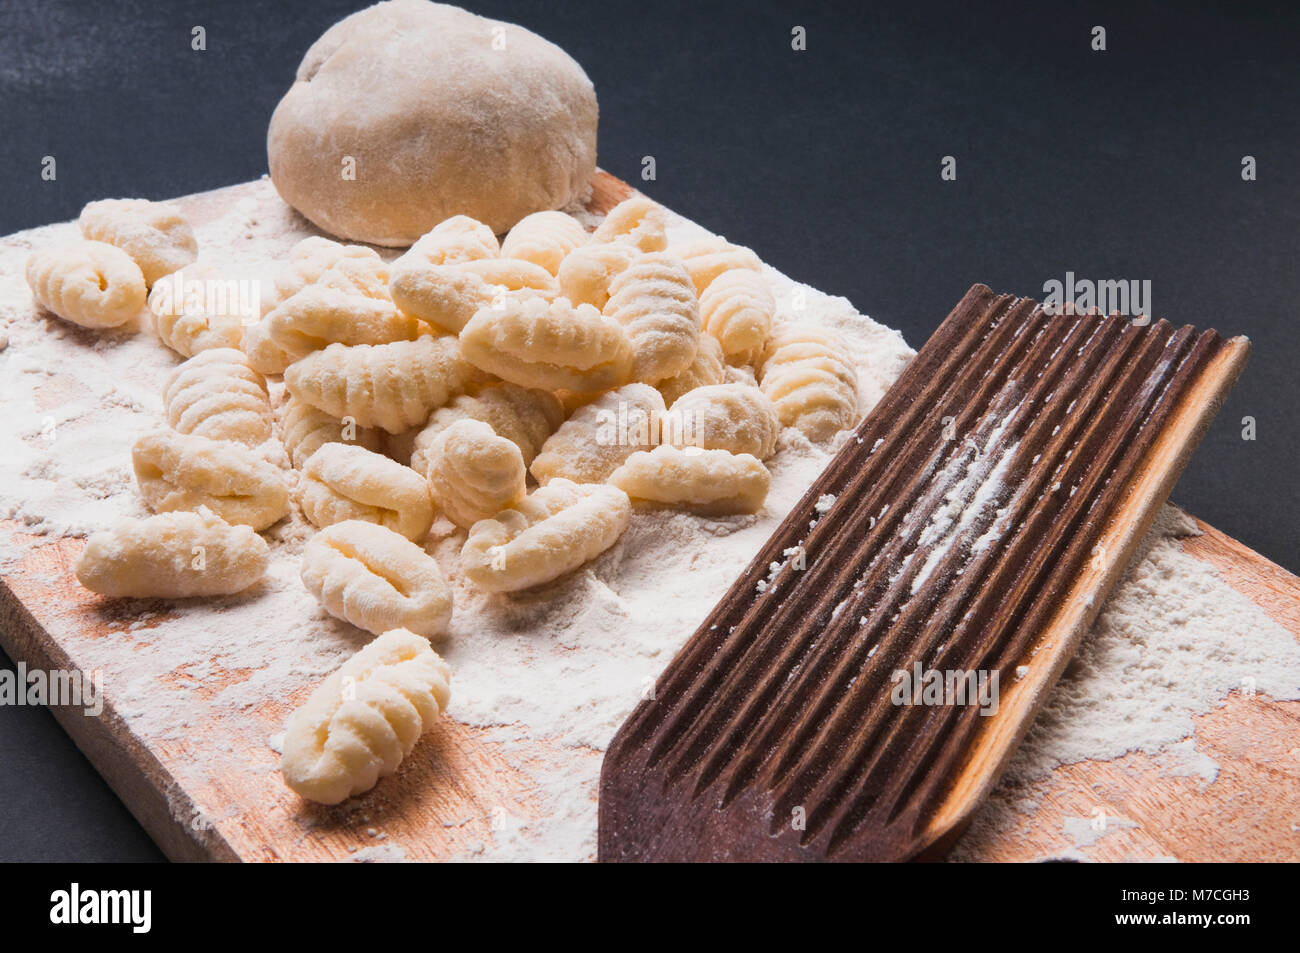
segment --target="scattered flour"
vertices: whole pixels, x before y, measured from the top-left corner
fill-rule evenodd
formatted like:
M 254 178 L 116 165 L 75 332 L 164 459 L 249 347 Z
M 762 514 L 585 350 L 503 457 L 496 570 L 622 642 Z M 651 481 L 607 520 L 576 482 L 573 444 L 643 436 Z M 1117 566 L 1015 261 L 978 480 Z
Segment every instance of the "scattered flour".
M 1094 818 L 1067 817 L 1063 825 L 1064 833 L 1073 840 L 1076 851 L 1084 847 L 1091 846 L 1103 837 L 1121 830 L 1134 828 L 1138 826 L 1134 821 L 1123 818 L 1101 816 Z
M 409 861 L 403 849 L 395 845 L 388 844 L 380 846 L 362 848 L 350 853 L 345 861 L 356 863 L 400 863 Z
M 1194 738 L 1190 737 L 1164 748 L 1154 759 L 1165 776 L 1175 776 L 1198 777 L 1207 785 L 1214 782 L 1218 776 L 1220 765 L 1207 755 L 1196 750 Z

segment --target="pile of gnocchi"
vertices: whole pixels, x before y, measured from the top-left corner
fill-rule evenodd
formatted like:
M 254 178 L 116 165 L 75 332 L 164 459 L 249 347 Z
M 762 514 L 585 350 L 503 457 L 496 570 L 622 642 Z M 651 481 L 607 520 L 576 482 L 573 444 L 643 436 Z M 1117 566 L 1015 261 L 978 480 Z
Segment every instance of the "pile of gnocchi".
M 133 199 L 90 203 L 79 221 L 84 240 L 31 255 L 26 276 L 38 305 L 88 329 L 118 327 L 147 310 L 158 340 L 184 358 L 163 385 L 163 424 L 130 448 L 141 498 L 155 516 L 127 520 L 91 536 L 75 570 L 85 587 L 112 597 L 185 597 L 233 594 L 258 582 L 268 566 L 269 546 L 260 534 L 297 508 L 318 531 L 303 548 L 300 578 L 330 614 L 379 637 L 345 665 L 352 689 L 343 696 L 332 675 L 289 720 L 281 765 L 287 784 L 306 799 L 335 804 L 390 775 L 447 703 L 450 672 L 428 643 L 447 631 L 453 611 L 452 587 L 423 542 L 440 514 L 466 534 L 457 571 L 475 587 L 504 594 L 552 582 L 610 549 L 641 509 L 668 507 L 713 517 L 760 511 L 771 483 L 767 466 L 785 426 L 820 442 L 857 423 L 857 379 L 844 343 L 833 333 L 782 318 L 754 252 L 716 237 L 669 245 L 665 209 L 636 194 L 612 209 L 592 234 L 565 212 L 547 211 L 526 216 L 500 241 L 487 226 L 461 215 L 442 222 L 390 264 L 371 248 L 311 236 L 293 247 L 263 302 L 260 321 L 163 292 L 165 276 L 218 280 L 223 276 L 199 260 L 195 235 L 176 207 Z M 266 378 L 282 376 L 284 396 L 274 408 Z M 279 465 L 261 447 L 272 439 L 284 445 Z

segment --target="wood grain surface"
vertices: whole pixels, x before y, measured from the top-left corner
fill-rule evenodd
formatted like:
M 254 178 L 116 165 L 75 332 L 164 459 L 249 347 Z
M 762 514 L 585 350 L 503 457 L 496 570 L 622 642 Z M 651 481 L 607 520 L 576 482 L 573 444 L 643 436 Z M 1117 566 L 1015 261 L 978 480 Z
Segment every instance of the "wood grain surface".
M 75 708 L 53 707 L 55 717 L 169 857 L 178 860 L 247 861 L 385 859 L 433 860 L 490 854 L 502 817 L 518 824 L 542 824 L 531 779 L 537 769 L 565 772 L 583 758 L 597 764 L 602 753 L 539 738 L 526 763 L 490 740 L 488 732 L 447 719 L 422 740 L 400 771 L 370 794 L 330 809 L 304 803 L 284 786 L 276 770 L 278 757 L 265 742 L 314 685 L 306 679 L 300 690 L 165 742 L 138 736 L 119 712 L 110 687 L 101 716 L 91 718 Z M 1098 861 L 1162 856 L 1182 860 L 1300 860 L 1300 835 L 1293 830 L 1300 779 L 1300 703 L 1233 694 L 1224 706 L 1196 720 L 1195 747 L 1220 763 L 1216 781 L 1166 776 L 1153 758 L 1141 754 L 1060 767 L 1031 793 L 1040 805 L 1018 825 L 981 839 L 973 860 L 1035 860 L 1076 850 L 1076 841 L 1063 831 L 1064 819 L 1103 813 L 1135 822 L 1080 850 Z M 0 521 L 0 639 L 11 658 L 32 668 L 93 670 L 97 667 L 97 643 L 131 624 L 141 602 L 105 600 L 79 587 L 71 571 L 84 540 L 28 535 L 18 523 Z M 1212 565 L 1232 586 L 1300 640 L 1300 580 L 1204 524 L 1202 536 L 1184 540 L 1185 551 Z M 178 199 L 195 224 L 218 215 L 251 188 L 250 184 Z M 592 211 L 604 212 L 631 190 L 602 172 L 593 182 Z M 242 769 L 214 776 L 202 769 L 209 749 L 236 753 Z M 174 687 L 196 681 L 181 668 L 168 676 Z M 53 379 L 75 390 L 75 369 Z M 232 684 L 248 675 L 234 670 L 223 675 Z M 149 608 L 155 623 L 167 609 Z

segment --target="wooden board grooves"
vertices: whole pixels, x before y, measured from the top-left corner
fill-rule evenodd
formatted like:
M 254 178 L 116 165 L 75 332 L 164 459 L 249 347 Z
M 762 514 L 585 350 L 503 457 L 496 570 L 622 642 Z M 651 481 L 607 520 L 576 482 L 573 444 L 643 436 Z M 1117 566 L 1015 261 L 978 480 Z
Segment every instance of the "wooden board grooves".
M 1062 487 L 1078 486 L 1078 492 L 1068 497 L 1061 509 L 1042 507 L 1040 522 L 1050 522 L 1051 531 L 1035 553 L 1017 588 L 1015 615 L 1008 619 L 1008 633 L 993 653 L 986 653 L 979 663 L 999 671 L 1001 680 L 1010 678 L 1026 650 L 1028 641 L 1046 626 L 1046 616 L 1091 554 L 1089 549 L 1103 528 L 1100 523 L 1118 504 L 1136 467 L 1140 466 L 1156 434 L 1160 432 L 1174 405 L 1164 397 L 1186 389 L 1193 374 L 1203 371 L 1209 352 L 1220 343 L 1213 331 L 1201 335 L 1192 347 L 1192 331 L 1185 327 L 1169 337 L 1157 358 L 1155 370 L 1142 379 L 1141 403 L 1130 406 L 1120 427 L 1095 452 L 1104 465 L 1087 468 L 1093 448 L 1086 441 L 1091 436 L 1100 445 L 1102 428 L 1094 425 L 1068 461 L 1061 462 L 1057 478 Z M 947 730 L 942 752 L 936 754 L 936 762 L 949 767 L 960 756 L 969 737 L 978 726 L 969 711 L 961 711 Z M 939 771 L 930 772 L 913 818 L 918 825 L 922 814 L 943 793 Z M 1125 405 L 1121 394 L 1103 406 L 1108 410 Z M 1170 329 L 1158 325 L 1154 330 L 1165 333 Z M 1054 502 L 1057 493 L 1046 498 Z
M 941 658 L 930 664 L 936 669 L 967 668 L 997 669 L 1001 680 L 1012 676 L 1006 661 L 993 661 L 1007 656 L 1006 642 L 1025 629 L 1024 614 L 1049 603 L 1054 591 L 1050 579 L 1067 577 L 1075 569 L 1074 560 L 1059 557 L 1061 542 L 1075 526 L 1077 520 L 1041 506 L 1051 529 L 1045 534 L 1019 532 L 1020 551 L 1001 563 L 1010 569 L 1027 565 L 1028 571 L 1022 570 L 1009 599 L 1005 599 L 985 624 L 995 635 L 987 644 L 968 636 L 974 627 L 961 624 L 949 638 L 950 651 L 966 650 L 965 658 Z M 950 760 L 952 748 L 940 755 L 934 748 L 946 741 L 957 723 L 973 719 L 974 708 L 915 708 L 907 708 L 895 726 L 895 736 L 915 740 L 910 750 L 897 752 L 897 762 L 911 761 L 912 770 L 893 774 L 896 798 L 884 823 L 894 823 L 907 805 L 902 801 L 917 788 L 941 778 Z M 1097 448 L 1100 464 L 1090 469 L 1094 486 L 1098 484 L 1112 462 L 1103 448 Z M 1070 498 L 1066 508 L 1080 509 L 1088 499 L 1089 509 L 1098 503 L 1088 492 L 1081 492 Z M 1110 450 L 1115 451 L 1128 432 L 1124 430 L 1110 439 Z M 1075 462 L 1090 456 L 1088 445 L 1079 444 Z M 1148 353 L 1156 347 L 1165 348 L 1165 342 L 1153 337 Z M 1001 592 L 1003 588 L 995 582 L 986 591 Z M 1013 646 L 1009 653 L 1013 664 L 1019 657 Z M 1055 495 L 1049 493 L 1044 500 L 1050 505 Z M 1092 434 L 1102 433 L 1101 428 L 1093 427 Z M 893 759 L 882 758 L 887 764 L 896 763 Z M 1122 406 L 1112 402 L 1107 408 Z M 847 835 L 843 828 L 836 833 Z
M 1045 314 L 1035 303 L 973 287 L 661 677 L 655 697 L 638 707 L 611 746 L 602 776 L 600 849 L 602 858 L 897 859 L 914 856 L 939 836 L 930 828 L 975 740 L 993 721 L 975 704 L 899 705 L 889 701 L 897 671 L 982 672 L 1005 690 L 1058 619 L 1060 602 L 1087 576 L 1089 607 L 1102 601 L 1135 539 L 1119 518 L 1147 522 L 1163 498 L 1132 493 L 1154 467 L 1166 494 L 1208 415 L 1241 368 L 1247 345 L 1162 321 L 1143 328 L 1117 316 Z M 1077 638 L 1075 619 L 1039 663 L 1059 670 Z M 1000 720 L 1027 723 L 1041 701 L 1021 694 Z

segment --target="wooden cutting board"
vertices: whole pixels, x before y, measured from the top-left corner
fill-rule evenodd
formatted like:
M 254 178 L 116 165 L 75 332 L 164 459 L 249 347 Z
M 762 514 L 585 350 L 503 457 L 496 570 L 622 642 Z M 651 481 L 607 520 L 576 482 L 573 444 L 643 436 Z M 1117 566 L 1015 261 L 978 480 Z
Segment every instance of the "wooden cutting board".
M 53 708 L 53 714 L 168 856 L 176 860 L 349 860 L 358 858 L 428 860 L 490 854 L 501 824 L 543 825 L 529 773 L 540 765 L 564 772 L 586 758 L 594 769 L 602 753 L 539 737 L 526 765 L 482 730 L 445 718 L 397 774 L 373 793 L 334 809 L 305 804 L 281 783 L 267 738 L 279 731 L 287 714 L 311 690 L 313 680 L 305 678 L 300 692 L 188 730 L 182 742 L 140 737 L 118 713 L 110 685 L 102 715 L 88 718 L 79 708 Z M 1161 856 L 1185 860 L 1299 860 L 1300 704 L 1232 694 L 1226 705 L 1198 718 L 1194 746 L 1220 764 L 1214 782 L 1166 775 L 1152 757 L 1134 752 L 1116 760 L 1065 765 L 1021 796 L 1038 803 L 1018 829 L 980 838 L 966 856 L 988 860 L 1037 860 L 1069 853 L 1104 861 Z M 97 643 L 135 621 L 130 602 L 106 613 L 101 599 L 80 587 L 71 572 L 84 540 L 29 536 L 13 521 L 0 521 L 0 642 L 13 660 L 33 669 L 97 669 Z M 1237 590 L 1300 640 L 1300 579 L 1203 523 L 1203 535 L 1182 541 L 1185 551 L 1210 564 Z M 176 200 L 194 223 L 215 216 L 246 195 L 251 183 Z M 1096 816 L 1099 812 L 1133 823 L 1079 849 L 1065 821 Z M 627 184 L 598 172 L 589 209 L 602 214 L 630 192 Z M 209 748 L 238 753 L 242 769 L 215 776 L 194 769 Z M 160 692 L 193 678 L 179 669 Z M 233 670 L 222 676 L 232 684 L 248 675 Z M 76 368 L 65 368 L 57 377 L 75 378 Z

